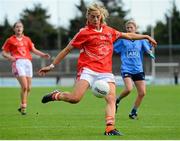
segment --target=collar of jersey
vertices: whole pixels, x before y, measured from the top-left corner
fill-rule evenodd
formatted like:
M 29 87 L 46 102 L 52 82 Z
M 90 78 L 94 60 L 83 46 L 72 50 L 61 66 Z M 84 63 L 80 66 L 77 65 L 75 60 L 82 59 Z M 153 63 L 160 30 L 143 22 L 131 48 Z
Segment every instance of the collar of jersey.
M 100 30 L 92 29 L 93 31 L 98 32 L 102 32 L 102 28 L 101 26 Z
M 100 30 L 98 30 L 94 29 L 91 25 L 88 25 L 88 28 L 96 32 L 102 32 L 103 28 L 103 26 L 101 26 Z
M 24 35 L 23 34 L 21 38 L 18 38 L 15 34 L 14 37 L 15 38 L 19 41 L 21 41 L 23 39 Z

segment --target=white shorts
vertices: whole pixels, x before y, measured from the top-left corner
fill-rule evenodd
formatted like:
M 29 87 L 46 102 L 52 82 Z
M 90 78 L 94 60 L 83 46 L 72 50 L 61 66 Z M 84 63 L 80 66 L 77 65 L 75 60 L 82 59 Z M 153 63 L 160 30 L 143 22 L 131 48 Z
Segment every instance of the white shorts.
M 92 85 L 95 81 L 100 80 L 106 81 L 107 82 L 111 82 L 115 83 L 115 78 L 113 74 L 111 73 L 101 73 L 93 71 L 87 68 L 83 68 L 83 70 L 81 74 L 80 73 L 80 78 L 78 79 L 83 80 L 81 79 L 88 81 L 90 85 L 91 88 L 92 86 Z
M 12 73 L 16 76 L 23 76 L 32 77 L 33 76 L 33 72 L 32 63 L 29 59 L 17 59 L 14 63 L 13 61 L 12 68 Z

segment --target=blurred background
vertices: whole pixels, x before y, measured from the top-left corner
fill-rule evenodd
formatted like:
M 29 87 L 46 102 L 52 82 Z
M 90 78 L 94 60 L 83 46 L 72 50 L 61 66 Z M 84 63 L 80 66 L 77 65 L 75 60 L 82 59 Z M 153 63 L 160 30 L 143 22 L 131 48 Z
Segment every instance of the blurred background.
M 145 70 L 147 84 L 162 85 L 178 85 L 178 80 L 180 68 L 180 1 L 178 0 L 97 0 L 95 1 L 89 0 L 24 0 L 0 0 L 0 44 L 1 48 L 7 38 L 13 34 L 12 26 L 17 20 L 21 20 L 24 24 L 25 29 L 24 33 L 31 38 L 34 43 L 36 48 L 48 53 L 52 56 L 52 59 L 58 54 L 58 52 L 64 48 L 72 38 L 86 22 L 85 15 L 87 6 L 93 2 L 100 2 L 104 4 L 110 13 L 110 17 L 106 20 L 109 25 L 121 31 L 124 31 L 124 25 L 127 20 L 134 19 L 137 23 L 139 27 L 138 30 L 139 33 L 151 35 L 158 43 L 158 47 L 154 51 L 156 57 L 155 61 L 150 59 L 147 54 L 144 57 L 144 72 Z M 74 80 L 76 76 L 76 69 L 77 59 L 79 55 L 79 50 L 74 50 L 65 58 L 61 64 L 57 66 L 55 70 L 51 72 L 44 78 L 40 78 L 37 74 L 38 69 L 46 65 L 50 64 L 52 60 L 47 60 L 41 59 L 36 56 L 33 56 L 33 63 L 34 71 L 33 86 L 55 86 L 53 85 L 71 86 L 74 84 Z M 0 49 L 0 86 L 18 86 L 18 82 L 14 78 L 11 72 L 11 64 L 2 57 Z M 114 54 L 113 57 L 113 72 L 116 76 L 117 85 L 124 85 L 120 76 L 120 58 Z

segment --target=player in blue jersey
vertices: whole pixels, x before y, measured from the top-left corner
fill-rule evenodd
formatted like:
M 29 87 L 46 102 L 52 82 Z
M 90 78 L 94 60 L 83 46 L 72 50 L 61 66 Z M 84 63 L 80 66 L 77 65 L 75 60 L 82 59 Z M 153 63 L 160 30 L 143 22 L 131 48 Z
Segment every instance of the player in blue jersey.
M 121 74 L 124 81 L 125 87 L 124 89 L 118 97 L 117 96 L 116 103 L 116 113 L 119 105 L 119 102 L 125 97 L 129 95 L 133 88 L 133 81 L 134 83 L 138 94 L 132 109 L 129 115 L 130 118 L 133 119 L 137 119 L 137 110 L 139 107 L 142 101 L 142 100 L 146 93 L 145 78 L 145 74 L 143 70 L 143 56 L 144 52 L 148 53 L 150 56 L 150 57 L 154 59 L 154 56 L 151 50 L 152 46 L 149 43 L 149 42 L 143 39 L 144 40 L 134 40 L 122 39 L 118 39 L 114 44 L 114 52 L 120 55 L 121 61 Z M 127 32 L 131 33 L 135 33 L 137 29 L 137 27 L 136 23 L 132 20 L 130 21 L 129 21 L 125 24 L 126 30 Z

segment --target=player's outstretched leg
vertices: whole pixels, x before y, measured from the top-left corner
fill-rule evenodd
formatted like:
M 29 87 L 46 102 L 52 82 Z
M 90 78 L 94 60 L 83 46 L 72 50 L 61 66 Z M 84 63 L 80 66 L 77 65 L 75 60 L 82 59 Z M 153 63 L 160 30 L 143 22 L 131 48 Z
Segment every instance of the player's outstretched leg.
M 59 97 L 61 92 L 57 90 L 56 90 L 52 92 L 44 96 L 43 95 L 42 102 L 42 103 L 46 103 L 52 101 L 59 100 Z

